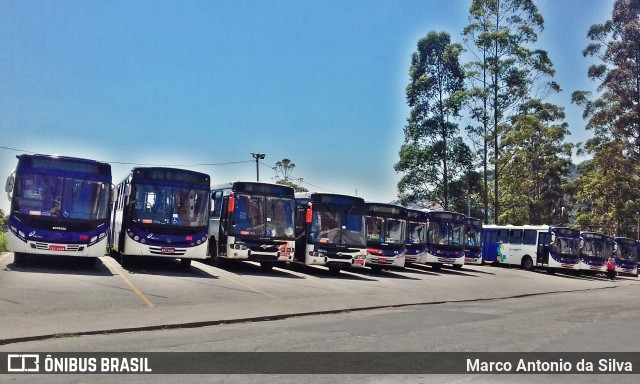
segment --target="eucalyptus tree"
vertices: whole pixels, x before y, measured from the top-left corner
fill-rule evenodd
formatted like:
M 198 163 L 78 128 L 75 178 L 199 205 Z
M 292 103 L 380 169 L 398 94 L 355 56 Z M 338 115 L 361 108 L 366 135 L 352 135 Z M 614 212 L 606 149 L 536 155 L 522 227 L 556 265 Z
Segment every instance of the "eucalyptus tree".
M 591 65 L 588 70 L 588 77 L 598 83 L 597 96 L 585 91 L 577 91 L 572 94 L 572 101 L 584 108 L 583 117 L 587 122 L 586 129 L 592 131 L 594 136 L 585 143 L 584 152 L 593 157 L 585 165 L 582 173 L 576 182 L 577 198 L 582 203 L 578 218 L 580 223 L 609 228 L 619 233 L 624 230 L 622 223 L 626 221 L 630 225 L 640 207 L 640 195 L 638 175 L 640 168 L 640 0 L 618 0 L 614 2 L 611 19 L 602 24 L 593 24 L 586 35 L 592 41 L 583 51 L 584 56 L 596 59 L 598 63 Z
M 562 211 L 569 208 L 566 199 L 568 185 L 567 176 L 572 163 L 571 158 L 574 145 L 564 141 L 570 133 L 565 118 L 564 109 L 555 105 L 537 100 L 531 100 L 520 107 L 520 111 L 512 120 L 511 128 L 502 138 L 502 155 L 497 163 L 503 175 L 501 187 L 505 192 L 500 222 L 508 221 L 513 224 L 541 224 L 562 221 Z M 507 167 L 510 172 L 502 172 Z
M 533 0 L 473 0 L 469 12 L 469 23 L 463 31 L 464 41 L 473 56 L 473 60 L 466 64 L 469 83 L 468 89 L 470 116 L 480 124 L 472 128 L 470 132 L 482 141 L 482 157 L 485 191 L 484 201 L 485 207 L 485 222 L 489 214 L 488 202 L 489 198 L 488 179 L 493 173 L 493 214 L 495 222 L 499 222 L 500 208 L 500 193 L 499 182 L 502 175 L 498 166 L 501 155 L 501 138 L 510 130 L 510 120 L 518 111 L 519 106 L 530 99 L 544 99 L 550 91 L 559 91 L 559 87 L 554 81 L 542 81 L 556 74 L 546 51 L 531 48 L 537 41 L 537 34 L 543 30 L 544 21 Z M 493 172 L 488 169 L 489 158 L 492 154 Z
M 458 60 L 463 47 L 459 44 L 452 43 L 449 33 L 432 31 L 417 42 L 417 51 L 413 53 L 410 70 L 410 82 L 406 90 L 407 102 L 411 109 L 404 131 L 405 139 L 399 153 L 400 160 L 394 167 L 397 172 L 404 174 L 398 184 L 399 195 L 402 203 L 421 203 L 428 204 L 437 203 L 447 209 L 451 191 L 448 184 L 468 170 L 471 162 L 471 152 L 469 148 L 458 135 L 459 131 L 457 123 L 462 101 L 461 96 L 464 89 L 464 72 Z

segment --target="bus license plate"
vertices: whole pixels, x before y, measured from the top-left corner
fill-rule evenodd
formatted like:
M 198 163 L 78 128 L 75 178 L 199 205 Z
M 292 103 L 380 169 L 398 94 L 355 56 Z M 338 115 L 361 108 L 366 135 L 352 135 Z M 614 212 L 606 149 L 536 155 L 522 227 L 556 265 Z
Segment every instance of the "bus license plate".
M 387 259 L 385 258 L 378 258 L 378 262 L 381 263 L 387 263 Z
M 161 252 L 164 253 L 175 253 L 175 248 L 161 248 Z
M 358 265 L 362 265 L 364 264 L 364 260 L 356 259 L 358 260 L 354 260 L 354 264 Z
M 65 246 L 53 245 L 49 245 L 49 247 L 48 249 L 52 251 L 65 251 L 66 249 L 66 247 Z

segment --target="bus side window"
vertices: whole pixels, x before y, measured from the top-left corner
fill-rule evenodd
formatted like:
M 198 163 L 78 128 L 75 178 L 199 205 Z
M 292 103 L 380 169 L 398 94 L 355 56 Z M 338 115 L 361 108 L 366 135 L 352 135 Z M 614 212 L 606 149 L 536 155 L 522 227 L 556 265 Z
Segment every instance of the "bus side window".
M 510 231 L 509 242 L 511 244 L 522 244 L 523 242 L 523 230 L 521 229 L 513 229 Z
M 505 244 L 509 243 L 509 230 L 507 229 L 498 229 L 497 234 L 497 238 L 499 243 L 501 243 Z
M 526 229 L 528 230 L 524 230 L 524 239 L 523 244 L 530 245 L 536 245 L 537 241 L 537 232 L 536 230 Z
M 222 199 L 223 195 L 222 191 L 215 191 L 212 195 L 212 205 L 211 210 L 212 208 L 211 214 L 213 218 L 219 219 L 221 215 L 222 209 Z

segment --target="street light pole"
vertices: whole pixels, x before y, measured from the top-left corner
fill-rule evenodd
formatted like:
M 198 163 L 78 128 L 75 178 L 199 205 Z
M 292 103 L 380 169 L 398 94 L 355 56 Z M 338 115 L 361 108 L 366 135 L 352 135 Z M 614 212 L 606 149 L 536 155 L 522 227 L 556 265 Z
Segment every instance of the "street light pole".
M 251 153 L 251 154 L 256 161 L 256 168 L 257 182 L 259 182 L 259 160 L 260 160 L 264 159 L 266 155 L 265 154 L 257 153 Z

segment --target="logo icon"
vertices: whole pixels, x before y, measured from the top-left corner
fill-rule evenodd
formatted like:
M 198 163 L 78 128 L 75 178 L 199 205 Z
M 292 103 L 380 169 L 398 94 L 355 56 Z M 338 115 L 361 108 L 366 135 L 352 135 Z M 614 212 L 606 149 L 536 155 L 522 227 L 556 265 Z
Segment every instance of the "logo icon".
M 39 354 L 7 354 L 7 362 L 8 372 L 39 372 Z

